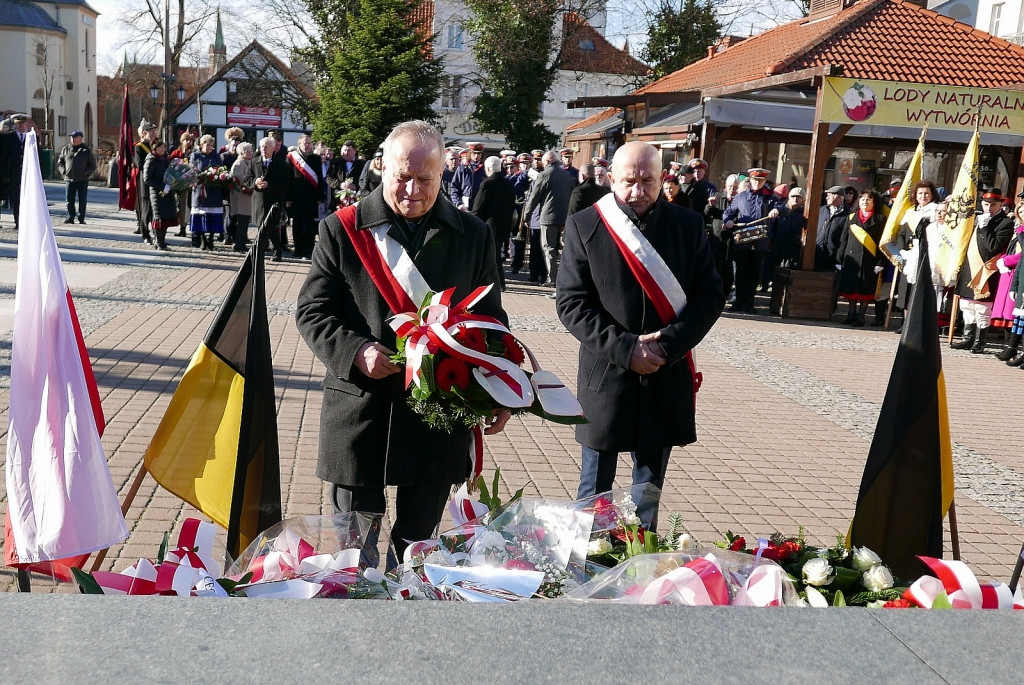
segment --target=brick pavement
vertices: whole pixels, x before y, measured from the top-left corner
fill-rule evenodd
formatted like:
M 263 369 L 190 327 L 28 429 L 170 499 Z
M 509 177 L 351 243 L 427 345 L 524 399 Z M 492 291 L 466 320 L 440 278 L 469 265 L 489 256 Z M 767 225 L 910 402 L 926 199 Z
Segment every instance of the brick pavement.
M 876 330 L 726 314 L 698 350 L 697 359 L 706 379 L 698 398 L 698 443 L 674 452 L 661 511 L 680 511 L 686 529 L 699 540 L 713 543 L 728 530 L 751 537 L 778 531 L 793 535 L 803 525 L 810 541 L 829 544 L 848 528 L 871 435 L 888 378 L 898 336 Z M 115 484 L 124 495 L 178 380 L 205 331 L 241 259 L 221 250 L 209 256 L 173 238 L 174 252 L 155 261 L 131 239 L 129 215 L 101 209 L 87 230 L 57 229 L 63 251 L 84 262 L 67 269 L 94 363 L 108 425 L 103 439 Z M 953 439 L 956 444 L 957 500 L 964 558 L 981 577 L 1007 580 L 1024 533 L 1024 427 L 999 411 L 997 398 L 1009 395 L 1024 376 L 991 358 L 943 349 Z M 314 475 L 323 369 L 300 339 L 293 322 L 294 301 L 309 263 L 267 263 L 268 301 L 278 401 L 284 512 L 288 516 L 328 513 L 324 486 Z M 564 498 L 575 494 L 580 456 L 571 429 L 528 416 L 513 419 L 505 433 L 487 439 L 488 472 L 494 463 L 502 468 L 506 492 L 527 484 L 527 494 Z M 560 325 L 545 291 L 513 279 L 504 300 L 516 328 L 544 366 L 575 386 L 576 344 Z M 104 569 L 121 569 L 142 556 L 154 556 L 164 533 L 196 512 L 146 479 L 128 513 L 131 538 L 110 550 Z M 0 256 L 0 455 L 5 455 L 11 335 L 2 315 L 13 310 L 14 259 Z M 10 228 L 0 228 L 0 255 L 10 254 L 17 237 Z M 14 573 L 0 568 L 0 589 L 13 591 Z M 36 590 L 74 591 L 36 579 Z M 627 456 L 622 456 L 619 479 L 628 479 Z M 0 516 L 6 505 L 4 489 L 0 489 Z M 113 254 L 126 258 L 112 267 Z

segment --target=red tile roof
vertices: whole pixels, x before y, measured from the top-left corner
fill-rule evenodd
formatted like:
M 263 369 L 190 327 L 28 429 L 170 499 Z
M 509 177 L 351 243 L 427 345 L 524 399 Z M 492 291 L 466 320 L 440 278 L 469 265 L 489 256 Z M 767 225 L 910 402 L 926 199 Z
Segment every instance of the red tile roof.
M 709 58 L 703 59 L 640 89 L 637 93 L 690 91 L 733 84 L 808 68 L 840 65 L 846 77 L 977 87 L 1001 87 L 1024 82 L 1024 48 L 904 0 L 862 0 L 844 10 L 825 18 L 796 20 L 752 37 Z
M 617 115 L 621 111 L 617 108 L 612 107 L 604 110 L 571 125 L 566 128 L 567 132 L 582 129 L 611 118 Z
M 614 46 L 605 39 L 603 35 L 575 13 L 566 13 L 563 23 L 563 36 L 566 42 L 562 57 L 561 69 L 578 72 L 628 75 L 633 76 L 646 76 L 650 70 L 647 65 L 632 57 L 629 53 Z M 581 44 L 585 44 L 588 49 L 584 49 Z
M 409 20 L 411 25 L 419 29 L 424 38 L 430 38 L 433 34 L 434 1 L 430 0 L 420 0 L 414 7 L 409 16 Z

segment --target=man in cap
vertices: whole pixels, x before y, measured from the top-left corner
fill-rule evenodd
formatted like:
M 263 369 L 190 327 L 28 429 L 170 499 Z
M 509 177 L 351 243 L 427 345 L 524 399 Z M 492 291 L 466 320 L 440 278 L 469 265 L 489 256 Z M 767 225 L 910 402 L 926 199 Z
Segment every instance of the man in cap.
M 146 159 L 152 151 L 152 147 L 158 138 L 158 129 L 157 125 L 143 118 L 137 130 L 139 138 L 134 147 L 133 158 L 132 182 L 136 183 L 137 190 L 136 199 L 136 213 L 138 225 L 135 234 L 141 234 L 144 242 L 151 244 L 150 226 L 153 219 L 153 209 L 151 205 L 149 192 L 143 182 L 143 175 Z
M 723 214 L 724 228 L 732 230 L 736 224 L 767 223 L 764 219 L 773 219 L 778 218 L 783 202 L 766 186 L 770 170 L 758 167 L 748 170 L 750 190 L 740 192 Z M 734 241 L 730 248 L 732 258 L 736 265 L 736 275 L 735 279 L 736 299 L 730 310 L 756 314 L 754 303 L 762 262 L 769 249 L 769 240 L 766 236 L 758 239 L 740 244 Z
M 960 298 L 960 307 L 964 320 L 964 333 L 961 341 L 950 345 L 952 349 L 969 350 L 973 353 L 981 353 L 985 350 L 993 303 L 998 286 L 999 272 L 990 262 L 1005 252 L 1014 232 L 1014 221 L 1003 209 L 1001 191 L 997 188 L 990 188 L 983 193 L 981 199 L 981 214 L 975 218 L 974 231 L 969 242 L 966 258 L 961 268 L 956 286 L 956 293 Z
M 575 151 L 573 148 L 565 147 L 558 151 L 561 159 L 562 168 L 569 173 L 573 188 L 579 183 L 579 169 L 573 166 L 573 159 Z
M 608 187 L 598 184 L 596 178 L 596 165 L 592 163 L 585 163 L 580 170 L 581 182 L 571 192 L 569 201 L 568 214 L 572 215 L 594 204 L 611 191 Z
M 63 147 L 59 155 L 57 163 L 57 170 L 62 176 L 66 183 L 66 199 L 68 215 L 64 223 L 69 224 L 74 222 L 75 216 L 75 200 L 77 196 L 79 224 L 85 224 L 84 218 L 87 204 L 87 195 L 89 180 L 97 167 L 96 160 L 91 148 L 84 141 L 84 134 L 80 129 L 71 133 L 71 142 Z
M 762 276 L 762 283 L 773 280 L 775 268 L 799 268 L 803 233 L 806 227 L 805 206 L 805 192 L 803 188 L 795 187 L 789 189 L 785 208 L 780 211 L 780 216 L 769 224 L 770 262 L 769 274 Z
M 609 162 L 607 159 L 600 157 L 593 157 L 591 160 L 595 167 L 595 180 L 598 185 L 605 187 L 610 187 L 608 180 L 608 174 Z
M 536 149 L 531 150 L 532 164 L 529 175 L 531 182 L 535 181 L 543 170 L 543 162 L 544 150 Z
M 438 199 L 443 158 L 443 142 L 437 129 L 423 121 L 400 123 L 384 141 L 382 185 L 358 203 L 328 216 L 320 226 L 320 239 L 309 274 L 299 293 L 296 311 L 297 329 L 326 369 L 316 476 L 327 482 L 334 511 L 385 512 L 385 486 L 397 486 L 391 538 L 400 559 L 408 542 L 429 538 L 442 517 L 452 483 L 462 483 L 470 472 L 471 430 L 460 425 L 450 431 L 431 428 L 408 404 L 400 367 L 391 361 L 397 337 L 388 322 L 393 316 L 415 308 L 428 292 L 454 288 L 454 303 L 468 297 L 476 288 L 497 283 L 493 241 L 489 229 L 477 218 Z M 474 305 L 474 313 L 507 323 L 499 288 L 493 288 Z M 498 412 L 485 432 L 491 435 L 503 429 L 510 413 Z M 402 283 L 403 297 L 377 289 L 381 279 Z M 383 259 L 374 242 L 381 241 L 389 254 L 402 256 L 398 263 Z
M 843 232 L 847 225 L 847 217 L 850 211 L 845 201 L 845 188 L 840 185 L 834 185 L 825 190 L 826 202 L 819 210 L 815 241 L 815 250 L 814 271 L 833 273 L 835 265 L 838 261 L 838 251 Z
M 450 199 L 455 206 L 460 209 L 469 210 L 472 206 L 473 200 L 481 184 L 486 177 L 486 173 L 482 161 L 484 147 L 483 143 L 473 142 L 468 144 L 470 159 L 469 165 L 459 167 L 456 171 L 451 182 Z
M 707 180 L 707 173 L 709 166 L 706 160 L 699 158 L 692 158 L 689 164 L 694 170 L 696 182 L 704 186 L 707 192 L 708 197 L 712 197 L 717 191 L 716 187 Z
M 672 447 L 695 442 L 695 390 L 699 384 L 691 353 L 721 315 L 725 299 L 700 215 L 661 198 L 662 164 L 657 148 L 635 140 L 616 149 L 610 171 L 612 192 L 567 221 L 562 270 L 558 278 L 556 310 L 561 321 L 579 342 L 577 394 L 589 422 L 576 427 L 576 439 L 582 446 L 582 466 L 578 494 L 581 498 L 612 489 L 619 452 L 630 451 L 633 462 L 632 484 L 648 483 L 662 489 Z M 637 501 L 637 513 L 644 527 L 656 530 L 658 495 Z
M 552 285 L 556 283 L 561 235 L 568 213 L 569 200 L 572 189 L 572 180 L 561 167 L 559 157 L 554 151 L 549 151 L 544 154 L 542 159 L 544 170 L 534 183 L 524 209 L 528 217 L 535 209 L 539 207 L 540 238 L 548 280 Z
M 709 202 L 709 189 L 707 184 L 702 183 L 698 180 L 696 175 L 697 169 L 689 164 L 681 168 L 680 181 L 680 194 L 689 199 L 690 206 L 699 213 L 703 214 Z
M 673 160 L 669 162 L 669 168 L 668 173 L 678 178 L 682 173 L 683 163 L 677 160 Z M 692 173 L 692 167 L 691 169 L 691 175 Z
M 0 140 L 0 146 L 4 151 L 0 158 L 4 164 L 0 171 L 0 176 L 6 181 L 8 205 L 11 209 L 14 218 L 15 230 L 19 228 L 20 210 L 20 192 L 26 135 L 28 131 L 28 116 L 22 113 L 17 113 L 11 116 L 11 120 L 15 129 L 3 135 L 3 140 Z
M 455 146 L 444 149 L 444 157 L 445 165 L 442 171 L 442 178 L 441 191 L 446 198 L 450 198 L 451 184 L 457 168 L 459 164 L 459 155 L 461 148 Z

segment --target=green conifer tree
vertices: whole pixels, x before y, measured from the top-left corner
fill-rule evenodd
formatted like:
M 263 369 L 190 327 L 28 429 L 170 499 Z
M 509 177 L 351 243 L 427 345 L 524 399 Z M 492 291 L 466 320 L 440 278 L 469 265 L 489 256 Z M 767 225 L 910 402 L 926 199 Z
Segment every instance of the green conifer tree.
M 412 119 L 434 120 L 433 106 L 439 95 L 442 63 L 431 56 L 431 36 L 415 24 L 413 14 L 420 0 L 360 0 L 358 13 L 349 15 L 343 50 L 336 51 L 329 67 L 329 78 L 317 88 L 321 106 L 313 121 L 313 136 L 337 148 L 346 139 L 353 139 L 361 151 L 371 153 L 397 123 Z

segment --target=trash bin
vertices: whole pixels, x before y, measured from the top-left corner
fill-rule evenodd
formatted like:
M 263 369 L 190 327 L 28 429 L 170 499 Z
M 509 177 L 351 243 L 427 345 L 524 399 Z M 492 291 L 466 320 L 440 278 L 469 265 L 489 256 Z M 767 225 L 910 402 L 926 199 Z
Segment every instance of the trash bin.
M 51 180 L 53 177 L 53 151 L 48 149 L 39 149 L 39 158 L 42 177 L 46 180 Z

